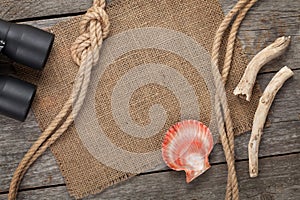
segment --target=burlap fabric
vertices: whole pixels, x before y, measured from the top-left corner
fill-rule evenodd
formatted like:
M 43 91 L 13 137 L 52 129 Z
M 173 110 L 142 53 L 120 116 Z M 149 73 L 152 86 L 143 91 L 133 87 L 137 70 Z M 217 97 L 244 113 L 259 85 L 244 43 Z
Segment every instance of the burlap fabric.
M 99 65 L 94 69 L 91 89 L 81 113 L 72 126 L 51 148 L 59 165 L 66 182 L 70 195 L 79 198 L 99 192 L 105 188 L 128 178 L 140 172 L 154 167 L 161 164 L 160 151 L 163 135 L 171 125 L 183 119 L 197 119 L 208 125 L 212 132 L 217 143 L 218 137 L 215 126 L 214 113 L 214 88 L 210 65 L 209 53 L 212 47 L 214 35 L 224 16 L 218 0 L 190 0 L 186 1 L 174 0 L 153 1 L 145 0 L 116 0 L 109 4 L 107 8 L 111 24 L 111 32 L 102 49 Z M 27 78 L 39 86 L 33 109 L 42 130 L 45 128 L 59 111 L 71 92 L 78 68 L 72 61 L 70 54 L 70 47 L 78 35 L 80 17 L 76 17 L 67 21 L 61 22 L 49 30 L 56 35 L 55 44 L 47 65 L 42 74 Z M 256 87 L 250 103 L 235 97 L 232 93 L 234 88 L 238 83 L 247 64 L 247 60 L 238 41 L 234 53 L 231 72 L 226 87 L 228 100 L 234 125 L 234 129 L 236 136 L 250 129 L 259 95 L 259 91 Z

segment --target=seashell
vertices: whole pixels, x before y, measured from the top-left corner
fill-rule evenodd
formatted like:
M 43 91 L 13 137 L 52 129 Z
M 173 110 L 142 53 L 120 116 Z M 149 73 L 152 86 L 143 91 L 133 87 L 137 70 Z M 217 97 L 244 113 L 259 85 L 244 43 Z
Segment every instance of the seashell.
M 185 120 L 174 125 L 169 129 L 165 136 L 162 146 L 162 156 L 166 164 L 172 169 L 178 171 L 184 170 L 186 174 L 186 182 L 189 183 L 210 168 L 208 157 L 213 148 L 213 139 L 212 135 L 207 126 L 200 122 L 195 120 Z

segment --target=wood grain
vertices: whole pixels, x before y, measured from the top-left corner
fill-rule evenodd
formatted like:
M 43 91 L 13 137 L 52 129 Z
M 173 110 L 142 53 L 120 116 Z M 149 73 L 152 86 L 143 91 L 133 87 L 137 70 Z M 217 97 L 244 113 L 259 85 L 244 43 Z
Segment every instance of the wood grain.
M 258 179 L 248 179 L 248 163 L 242 160 L 247 160 L 247 146 L 249 139 L 249 134 L 244 134 L 236 139 L 236 157 L 238 161 L 238 172 L 241 188 L 241 199 L 300 199 L 299 172 L 300 163 L 299 159 L 300 145 L 300 59 L 299 55 L 300 47 L 300 1 L 290 0 L 265 0 L 259 2 L 250 10 L 239 31 L 239 35 L 246 53 L 250 58 L 281 35 L 291 35 L 292 39 L 290 47 L 284 55 L 263 67 L 258 79 L 263 89 L 266 86 L 275 72 L 285 65 L 295 70 L 295 76 L 284 85 L 277 95 L 269 116 L 272 125 L 264 131 L 259 154 L 260 160 L 260 173 Z M 215 165 L 210 171 L 191 185 L 185 185 L 183 174 L 169 171 L 153 171 L 149 174 L 139 176 L 111 188 L 98 195 L 94 196 L 88 199 L 139 199 L 143 198 L 152 199 L 161 199 L 162 197 L 170 199 L 182 199 L 183 195 L 187 199 L 223 199 L 227 173 L 221 146 L 217 144 L 211 156 L 211 162 Z M 56 0 L 1 0 L 0 17 L 7 20 L 16 20 L 42 28 L 49 27 L 60 21 L 68 19 L 70 15 L 75 15 L 83 13 L 91 6 L 93 0 L 70 0 L 66 1 Z M 24 124 L 10 119 L 0 116 L 0 193 L 6 193 L 12 174 L 18 163 L 31 145 L 39 137 L 40 131 L 32 113 Z M 33 166 L 26 175 L 21 187 L 25 191 L 20 193 L 20 199 L 69 199 L 64 182 L 54 158 L 48 150 Z M 238 1 L 220 0 L 225 13 Z M 1 194 L 0 199 L 6 199 L 6 194 Z
M 226 164 L 224 164 L 214 166 L 201 176 L 189 184 L 185 184 L 185 178 L 183 172 L 168 171 L 157 173 L 142 175 L 134 177 L 127 181 L 118 184 L 107 189 L 101 193 L 84 199 L 94 200 L 107 199 L 163 199 L 206 199 L 217 200 L 224 199 L 227 174 Z M 237 163 L 237 173 L 239 178 L 240 194 L 240 199 L 256 199 L 254 200 L 271 199 L 283 200 L 292 199 L 299 199 L 300 195 L 300 185 L 299 183 L 300 175 L 298 171 L 300 154 L 260 159 L 260 173 L 258 178 L 250 179 L 248 173 L 248 162 L 244 161 Z M 58 186 L 49 188 L 20 192 L 19 199 L 26 200 L 46 199 L 50 200 L 65 199 L 72 199 L 68 194 L 65 186 Z M 5 199 L 7 195 L 3 194 L 0 199 Z
M 39 136 L 41 132 L 31 111 L 27 120 L 23 123 L 17 122 L 17 121 L 0 116 L 0 184 L 0 192 L 7 191 L 12 175 L 18 164 L 21 160 L 26 152 Z M 63 179 L 60 173 L 59 167 L 56 163 L 54 158 L 49 149 L 43 156 L 39 158 L 37 162 L 30 168 L 24 180 L 25 180 L 22 188 L 26 188 L 34 186 L 42 186 L 60 183 L 63 183 Z
M 242 42 L 245 53 L 249 56 L 249 60 L 262 49 L 273 42 L 277 38 L 284 35 L 292 37 L 290 46 L 286 53 L 268 64 L 262 68 L 261 72 L 274 72 L 286 65 L 292 69 L 300 69 L 300 56 L 298 56 L 298 52 L 300 52 L 300 10 L 299 12 L 300 5 L 300 1 L 290 0 L 283 1 L 279 0 L 265 0 L 257 2 L 247 15 L 240 28 L 238 36 Z M 45 28 L 51 26 L 60 21 L 66 20 L 71 17 L 61 17 L 52 19 L 44 20 L 27 21 L 26 23 L 34 25 L 38 27 Z M 80 12 L 84 12 L 92 3 L 89 1 L 72 0 L 72 5 L 69 13 L 72 13 L 72 9 L 81 7 Z M 237 1 L 219 0 L 225 13 L 227 13 L 234 5 Z M 47 16 L 52 12 L 52 8 L 43 11 L 43 16 Z M 15 16 L 21 16 L 18 18 L 22 19 L 21 14 L 17 13 Z M 34 2 L 31 6 L 36 6 L 40 7 L 40 4 L 36 5 Z M 62 11 L 58 9 L 57 14 L 61 14 Z M 55 4 L 57 0 L 50 0 Z M 2 12 L 5 12 L 0 10 L 0 17 Z M 15 19 L 9 17 L 6 19 Z M 13 2 L 13 0 L 7 0 Z M 29 0 L 32 1 L 36 0 Z
M 300 92 L 300 70 L 294 70 L 295 74 L 293 78 L 287 81 L 278 94 L 271 109 L 270 117 L 269 118 L 272 124 L 269 128 L 265 129 L 261 144 L 259 157 L 263 157 L 283 154 L 300 152 L 300 123 L 299 119 L 300 107 L 300 101 L 298 100 Z M 0 123 L 6 125 L 0 126 L 0 141 L 0 172 L 0 191 L 7 191 L 12 174 L 18 163 L 31 145 L 36 139 L 40 133 L 38 126 L 34 120 L 32 114 L 26 122 L 22 124 L 0 116 Z M 59 184 L 64 183 L 56 163 L 50 152 L 46 152 L 33 166 L 26 175 L 21 188 L 28 188 Z M 248 159 L 247 151 L 247 147 L 250 135 L 248 133 L 241 136 L 236 139 L 236 160 Z M 217 164 L 225 161 L 221 145 L 217 145 L 214 150 L 211 156 L 211 162 Z M 264 88 L 275 73 L 259 74 L 259 79 Z
M 59 0 L 47 0 L 49 1 L 41 0 L 1 0 L 1 6 L 0 15 L 2 19 L 9 20 L 17 20 L 43 17 L 56 16 L 67 14 L 85 12 L 92 4 L 93 0 L 69 0 L 65 1 Z
M 287 35 L 292 37 L 291 43 L 289 48 L 285 54 L 279 58 L 272 61 L 264 67 L 262 68 L 261 72 L 272 72 L 277 71 L 282 67 L 286 65 L 292 69 L 300 69 L 300 58 L 297 53 L 300 52 L 300 13 L 299 9 L 300 5 L 300 1 L 288 0 L 284 1 L 278 0 L 266 0 L 257 2 L 247 15 L 241 26 L 238 36 L 241 40 L 246 53 L 250 59 L 257 53 L 280 36 Z M 92 0 L 85 1 L 77 0 L 63 1 L 62 5 L 59 0 L 44 1 L 42 0 L 27 0 L 25 4 L 23 1 L 5 0 L 3 4 L 3 9 L 0 10 L 0 16 L 5 19 L 10 20 L 19 19 L 19 20 L 37 17 L 46 16 L 57 15 L 57 18 L 44 20 L 26 21 L 26 23 L 42 28 L 49 27 L 60 21 L 67 19 L 71 17 L 58 17 L 61 15 L 73 13 L 84 13 L 91 4 Z M 225 13 L 227 13 L 237 1 L 220 0 L 220 2 Z M 21 10 L 23 12 L 17 12 Z
M 275 39 L 281 36 L 291 36 L 291 41 L 290 46 L 283 56 L 279 57 L 262 68 L 261 72 L 277 71 L 285 65 L 293 69 L 300 67 L 300 59 L 299 55 L 300 47 L 299 43 L 300 39 L 300 1 L 288 0 L 284 1 L 276 0 L 266 0 L 262 1 L 258 1 L 248 13 L 240 28 L 238 35 L 242 42 L 246 53 L 251 58 L 265 47 L 275 41 Z M 226 3 L 222 3 L 224 8 L 230 2 L 226 0 Z

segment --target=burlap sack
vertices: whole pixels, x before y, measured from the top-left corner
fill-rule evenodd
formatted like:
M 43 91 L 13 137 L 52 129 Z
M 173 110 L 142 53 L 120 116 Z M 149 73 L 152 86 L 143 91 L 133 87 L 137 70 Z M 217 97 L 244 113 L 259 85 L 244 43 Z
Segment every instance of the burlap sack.
M 94 68 L 90 91 L 81 113 L 72 126 L 51 148 L 59 165 L 66 182 L 70 195 L 79 198 L 99 192 L 105 188 L 128 178 L 142 171 L 152 168 L 161 163 L 160 151 L 163 135 L 171 125 L 183 119 L 197 119 L 209 125 L 217 142 L 217 134 L 215 126 L 213 103 L 214 99 L 214 88 L 212 76 L 210 69 L 209 54 L 212 48 L 214 35 L 224 16 L 218 0 L 190 0 L 186 1 L 176 0 L 151 1 L 147 0 L 116 0 L 109 4 L 107 8 L 111 24 L 111 32 L 102 49 L 99 65 Z M 28 78 L 39 85 L 33 108 L 41 129 L 44 129 L 59 111 L 71 92 L 78 68 L 72 61 L 69 48 L 78 35 L 78 24 L 80 16 L 55 25 L 51 30 L 56 36 L 55 44 L 46 68 L 41 75 Z M 234 88 L 240 79 L 247 63 L 245 56 L 242 51 L 238 41 L 234 53 L 232 67 L 226 88 L 233 121 L 236 136 L 250 129 L 260 91 L 256 88 L 250 103 L 235 97 L 232 93 Z

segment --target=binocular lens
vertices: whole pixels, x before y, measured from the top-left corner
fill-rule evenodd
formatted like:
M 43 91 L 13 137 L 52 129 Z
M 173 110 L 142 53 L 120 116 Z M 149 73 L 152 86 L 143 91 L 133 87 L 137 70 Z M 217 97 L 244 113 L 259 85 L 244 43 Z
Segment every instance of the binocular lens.
M 19 63 L 30 67 L 35 69 L 39 69 L 39 70 L 43 69 L 50 53 L 53 43 L 54 39 L 54 35 L 50 33 L 36 28 L 31 26 L 11 23 L 0 19 L 0 38 L 5 44 L 1 52 L 6 55 L 15 61 Z
M 19 63 L 38 70 L 43 69 L 49 56 L 54 40 L 54 34 L 42 30 L 28 25 L 16 24 L 5 21 L 0 19 L 0 52 L 4 54 L 8 57 Z M 0 73 L 0 114 L 7 116 L 20 121 L 24 121 L 27 116 L 36 92 L 36 86 L 21 80 L 9 76 L 1 75 Z
M 0 114 L 7 116 L 20 121 L 24 121 L 25 120 L 27 116 L 33 100 L 34 96 L 36 92 L 36 86 L 21 80 L 17 79 L 13 77 L 9 76 L 0 75 Z

